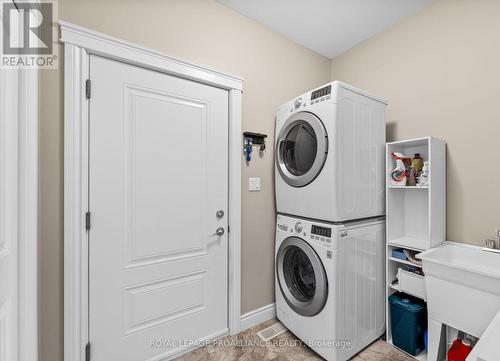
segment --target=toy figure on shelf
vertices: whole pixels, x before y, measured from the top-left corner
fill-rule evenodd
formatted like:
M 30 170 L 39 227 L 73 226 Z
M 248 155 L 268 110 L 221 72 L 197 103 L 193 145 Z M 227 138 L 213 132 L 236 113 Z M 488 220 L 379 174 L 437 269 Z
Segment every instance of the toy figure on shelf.
M 418 178 L 421 174 L 424 162 L 422 156 L 421 158 L 420 153 L 416 153 L 411 161 L 411 167 L 409 180 L 408 185 L 412 186 L 416 186 Z
M 423 166 L 422 171 L 419 176 L 417 186 L 429 186 L 429 181 L 430 165 L 429 161 L 425 161 Z
M 393 152 L 391 155 L 396 162 L 396 166 L 391 173 L 391 185 L 403 186 L 407 186 L 409 181 L 409 176 L 410 176 L 409 172 L 411 164 L 411 158 L 406 157 L 400 153 Z

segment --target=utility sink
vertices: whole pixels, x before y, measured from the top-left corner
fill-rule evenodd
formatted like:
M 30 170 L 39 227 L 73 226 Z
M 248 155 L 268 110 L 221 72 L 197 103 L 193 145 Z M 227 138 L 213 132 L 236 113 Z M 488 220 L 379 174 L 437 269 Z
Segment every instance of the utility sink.
M 425 276 L 428 311 L 429 340 L 428 351 L 428 361 L 441 360 L 446 353 L 443 337 L 443 324 L 447 325 L 477 337 L 481 337 L 500 309 L 500 254 L 483 251 L 481 247 L 460 244 L 452 242 L 447 242 L 441 246 L 421 253 L 417 257 L 422 259 Z
M 473 350 L 469 355 L 465 361 L 493 361 L 498 360 L 499 349 L 500 331 L 500 310 L 483 334 Z

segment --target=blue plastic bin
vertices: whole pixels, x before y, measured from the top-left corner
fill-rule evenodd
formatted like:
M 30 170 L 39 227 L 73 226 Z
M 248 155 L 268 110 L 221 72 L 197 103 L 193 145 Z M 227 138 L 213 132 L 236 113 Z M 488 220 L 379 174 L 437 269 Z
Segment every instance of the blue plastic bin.
M 407 260 L 407 258 L 405 254 L 404 253 L 404 249 L 400 248 L 396 249 L 393 249 L 392 252 L 392 257 L 403 260 Z
M 390 317 L 392 337 L 393 344 L 411 355 L 415 356 L 425 348 L 424 339 L 424 334 L 427 328 L 427 312 L 425 302 L 414 297 L 399 292 L 389 296 L 390 310 Z

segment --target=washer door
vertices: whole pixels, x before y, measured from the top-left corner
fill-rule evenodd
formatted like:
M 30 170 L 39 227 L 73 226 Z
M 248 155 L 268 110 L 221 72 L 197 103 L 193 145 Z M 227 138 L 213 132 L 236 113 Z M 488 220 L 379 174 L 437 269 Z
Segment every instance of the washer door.
M 281 245 L 277 253 L 276 262 L 278 283 L 285 300 L 292 309 L 299 314 L 305 316 L 313 316 L 319 313 L 323 308 L 327 301 L 328 289 L 328 284 L 326 274 L 322 263 L 318 255 L 306 241 L 297 237 L 288 237 Z
M 326 131 L 320 119 L 313 114 L 308 112 L 298 112 L 287 119 L 280 132 L 277 139 L 276 160 L 277 167 L 281 176 L 286 183 L 294 187 L 302 187 L 313 181 L 321 171 L 326 160 L 328 148 L 328 139 Z

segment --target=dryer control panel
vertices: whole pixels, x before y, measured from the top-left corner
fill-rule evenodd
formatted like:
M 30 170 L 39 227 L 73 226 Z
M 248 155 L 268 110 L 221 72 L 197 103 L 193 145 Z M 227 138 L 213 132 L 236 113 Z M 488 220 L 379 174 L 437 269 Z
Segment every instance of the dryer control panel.
M 318 98 L 324 97 L 331 94 L 331 90 L 332 86 L 330 85 L 328 85 L 324 87 L 311 92 L 311 98 L 310 100 L 312 101 Z
M 310 105 L 312 105 L 316 103 L 331 99 L 332 85 L 328 85 L 326 86 L 321 88 L 313 91 L 311 92 L 310 101 Z

